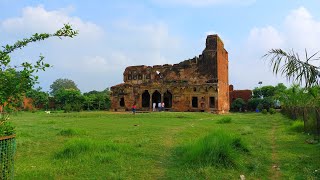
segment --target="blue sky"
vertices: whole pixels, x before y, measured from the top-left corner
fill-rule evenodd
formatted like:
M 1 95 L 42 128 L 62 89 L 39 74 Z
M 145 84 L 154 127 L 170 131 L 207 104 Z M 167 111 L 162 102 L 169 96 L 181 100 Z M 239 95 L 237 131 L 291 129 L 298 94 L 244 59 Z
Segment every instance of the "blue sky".
M 51 39 L 45 42 L 33 44 L 22 50 L 18 50 L 12 54 L 13 60 L 18 63 L 24 60 L 36 60 L 40 53 L 46 57 L 46 61 L 54 66 L 45 72 L 40 72 L 40 86 L 47 91 L 54 80 L 61 78 L 73 79 L 83 93 L 92 90 L 101 90 L 122 82 L 123 78 L 122 74 L 126 66 L 139 65 L 173 64 L 198 55 L 202 52 L 206 35 L 216 33 L 223 39 L 226 48 L 229 53 L 229 83 L 234 85 L 236 89 L 251 89 L 258 86 L 257 82 L 262 81 L 264 85 L 274 85 L 281 82 L 289 84 L 284 78 L 274 76 L 269 68 L 268 63 L 260 58 L 270 49 L 274 48 L 293 49 L 298 52 L 303 52 L 305 48 L 311 53 L 320 50 L 319 44 L 320 40 L 320 0 L 310 0 L 306 1 L 298 0 L 265 1 L 259 0 L 143 0 L 102 1 L 94 0 L 87 1 L 80 0 L 0 0 L 0 6 L 2 10 L 0 17 L 0 33 L 1 45 L 10 44 L 23 37 L 27 37 L 36 32 L 53 32 L 67 23 L 73 24 L 74 28 L 79 30 L 80 35 L 72 39 Z

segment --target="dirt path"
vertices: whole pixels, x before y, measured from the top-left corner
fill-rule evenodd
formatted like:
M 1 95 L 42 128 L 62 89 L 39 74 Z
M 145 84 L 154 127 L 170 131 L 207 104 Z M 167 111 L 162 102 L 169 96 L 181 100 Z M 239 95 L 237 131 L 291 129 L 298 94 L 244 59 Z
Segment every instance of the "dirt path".
M 269 179 L 276 180 L 281 178 L 280 168 L 280 164 L 279 164 L 276 141 L 276 137 L 277 133 L 276 132 L 278 124 L 275 119 L 272 123 L 271 137 L 271 141 L 272 157 L 271 155 L 272 160 L 271 173 L 271 178 Z

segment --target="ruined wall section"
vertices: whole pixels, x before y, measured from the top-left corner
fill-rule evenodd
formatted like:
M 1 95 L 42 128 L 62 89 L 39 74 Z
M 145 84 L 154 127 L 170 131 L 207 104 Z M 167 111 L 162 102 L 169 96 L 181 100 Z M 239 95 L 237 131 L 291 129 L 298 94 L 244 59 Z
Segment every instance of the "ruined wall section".
M 217 39 L 217 65 L 217 70 L 218 78 L 217 76 L 218 82 L 218 99 L 219 97 L 218 103 L 219 111 L 222 112 L 229 111 L 230 107 L 229 100 L 229 87 L 228 68 L 228 52 L 224 49 L 224 45 L 222 41 L 218 36 Z

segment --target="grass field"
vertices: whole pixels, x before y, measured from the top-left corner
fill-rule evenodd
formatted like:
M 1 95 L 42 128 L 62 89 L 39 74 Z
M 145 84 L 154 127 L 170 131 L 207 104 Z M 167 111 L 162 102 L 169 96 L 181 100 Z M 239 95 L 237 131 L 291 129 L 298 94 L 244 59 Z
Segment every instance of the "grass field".
M 257 113 L 217 115 L 206 113 L 172 113 L 168 112 L 154 113 L 139 113 L 135 115 L 128 113 L 94 112 L 68 113 L 57 113 L 47 114 L 43 112 L 31 113 L 24 112 L 11 117 L 17 128 L 17 152 L 15 162 L 15 179 L 239 179 L 239 175 L 243 175 L 248 179 L 320 179 L 320 144 L 306 144 L 305 140 L 313 137 L 306 134 L 296 132 L 290 129 L 291 121 L 279 114 L 271 115 L 255 114 Z M 223 144 L 228 141 L 228 137 L 235 138 L 230 140 L 238 149 L 225 149 L 229 154 L 222 152 L 216 156 L 211 153 L 225 148 Z M 206 157 L 216 157 L 220 159 L 206 162 Z M 224 133 L 226 135 L 221 135 L 222 139 L 213 139 Z M 220 163 L 221 158 L 224 162 Z

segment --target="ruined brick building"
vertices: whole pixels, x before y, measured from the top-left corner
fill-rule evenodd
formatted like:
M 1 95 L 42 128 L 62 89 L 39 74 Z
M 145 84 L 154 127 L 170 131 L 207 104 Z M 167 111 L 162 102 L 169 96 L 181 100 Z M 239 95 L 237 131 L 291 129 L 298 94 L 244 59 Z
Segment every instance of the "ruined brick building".
M 218 35 L 208 35 L 206 41 L 206 46 L 201 55 L 181 62 L 177 64 L 169 65 L 170 64 L 150 66 L 130 66 L 126 68 L 123 74 L 124 83 L 111 87 L 111 110 L 116 111 L 121 111 L 130 110 L 133 104 L 136 104 L 138 110 L 147 111 L 151 111 L 154 102 L 158 106 L 158 102 L 164 102 L 165 106 L 165 110 L 172 111 L 200 111 L 222 113 L 229 111 L 229 94 L 228 71 L 228 53 L 224 48 L 224 44 Z

